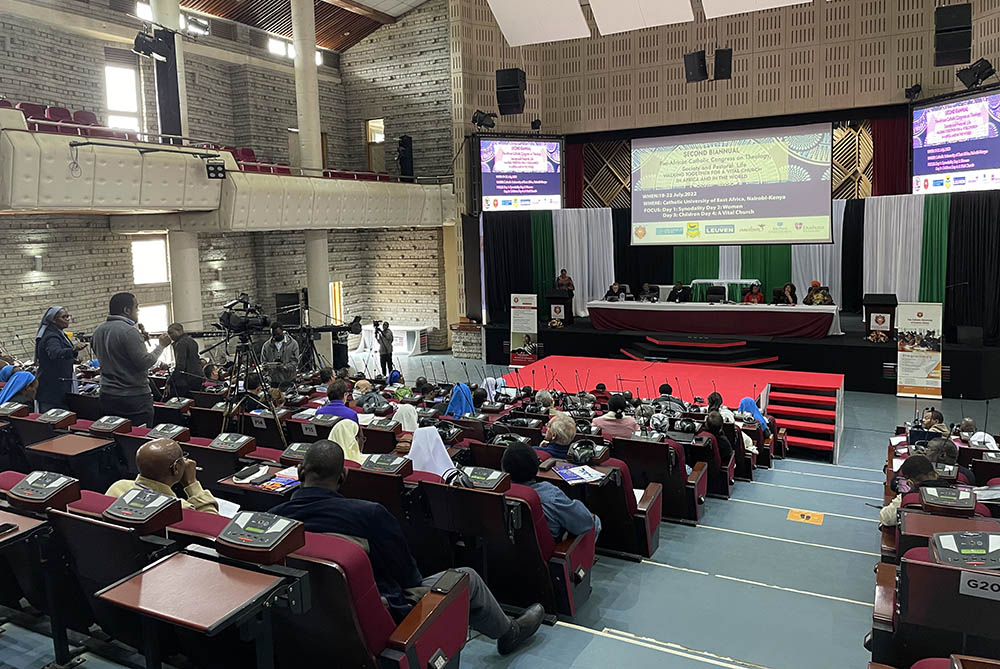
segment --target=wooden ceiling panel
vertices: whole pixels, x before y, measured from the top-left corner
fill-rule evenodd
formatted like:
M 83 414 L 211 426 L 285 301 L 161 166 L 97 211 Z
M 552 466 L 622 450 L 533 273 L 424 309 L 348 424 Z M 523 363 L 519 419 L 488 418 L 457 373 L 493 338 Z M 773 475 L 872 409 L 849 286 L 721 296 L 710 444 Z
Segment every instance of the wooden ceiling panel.
M 359 11 L 364 11 L 364 15 L 344 8 L 351 5 L 343 0 L 338 0 L 338 7 L 324 0 L 314 0 L 315 9 L 317 44 L 322 47 L 342 52 L 361 41 L 385 23 L 393 22 L 394 18 L 359 6 Z M 292 39 L 292 25 L 290 3 L 286 0 L 181 0 L 180 4 L 184 8 L 241 23 L 288 39 Z

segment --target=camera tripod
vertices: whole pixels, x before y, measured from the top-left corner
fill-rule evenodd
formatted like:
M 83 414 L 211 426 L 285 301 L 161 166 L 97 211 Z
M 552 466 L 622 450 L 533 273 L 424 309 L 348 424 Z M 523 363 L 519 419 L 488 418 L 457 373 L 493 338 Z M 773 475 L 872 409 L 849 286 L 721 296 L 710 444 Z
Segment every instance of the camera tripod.
M 240 333 L 229 378 L 227 382 L 228 390 L 222 428 L 222 432 L 229 432 L 230 420 L 234 422 L 235 431 L 245 435 L 244 428 L 247 417 L 244 412 L 248 409 L 265 409 L 270 411 L 272 417 L 277 421 L 277 414 L 269 392 L 265 392 L 263 399 L 247 391 L 247 380 L 251 374 L 256 374 L 262 382 L 267 379 L 259 359 L 252 347 L 249 333 Z M 278 429 L 283 448 L 288 446 L 283 430 Z M 240 390 L 241 381 L 244 389 Z

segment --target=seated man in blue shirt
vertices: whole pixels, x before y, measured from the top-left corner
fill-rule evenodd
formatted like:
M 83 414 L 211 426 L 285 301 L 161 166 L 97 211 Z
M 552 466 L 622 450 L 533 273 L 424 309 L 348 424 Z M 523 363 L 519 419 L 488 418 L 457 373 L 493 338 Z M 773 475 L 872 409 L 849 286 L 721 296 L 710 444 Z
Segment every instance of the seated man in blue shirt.
M 576 424 L 572 417 L 562 412 L 555 412 L 546 425 L 545 439 L 539 448 L 558 460 L 567 458 L 568 449 L 576 437 Z
M 553 538 L 557 542 L 561 541 L 565 532 L 576 536 L 584 534 L 593 528 L 596 536 L 601 530 L 600 519 L 592 514 L 581 501 L 568 498 L 562 490 L 550 483 L 536 480 L 539 464 L 539 460 L 533 448 L 524 444 L 511 444 L 504 452 L 501 465 L 504 471 L 509 474 L 513 482 L 530 487 L 538 494 L 548 527 Z
M 347 498 L 337 492 L 347 473 L 344 468 L 344 453 L 339 445 L 329 440 L 319 440 L 311 445 L 298 469 L 298 477 L 301 484 L 289 501 L 271 509 L 271 513 L 302 521 L 307 532 L 335 533 L 366 540 L 369 545 L 368 553 L 377 587 L 397 623 L 403 620 L 422 593 L 407 593 L 413 588 L 431 588 L 442 574 L 423 578 L 411 553 L 398 520 L 380 504 L 364 500 Z M 469 623 L 472 628 L 496 640 L 498 653 L 505 655 L 515 650 L 536 632 L 544 616 L 544 609 L 537 603 L 530 606 L 517 619 L 511 619 L 504 613 L 484 582 L 473 569 L 458 568 L 470 578 L 470 604 Z
M 357 423 L 359 422 L 358 413 L 345 405 L 344 399 L 348 392 L 348 385 L 342 380 L 338 379 L 329 385 L 327 391 L 328 403 L 318 409 L 315 413 L 326 415 L 333 415 L 352 420 Z

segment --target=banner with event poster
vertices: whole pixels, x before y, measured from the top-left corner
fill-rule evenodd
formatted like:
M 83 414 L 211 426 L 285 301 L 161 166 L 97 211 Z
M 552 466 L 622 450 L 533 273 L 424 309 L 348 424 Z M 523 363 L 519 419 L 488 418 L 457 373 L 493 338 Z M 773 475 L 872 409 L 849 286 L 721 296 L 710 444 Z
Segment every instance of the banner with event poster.
M 941 303 L 899 303 L 896 310 L 897 346 L 897 396 L 940 399 L 942 395 L 942 333 L 943 309 Z
M 537 361 L 537 294 L 511 294 L 511 315 L 510 366 L 522 367 Z

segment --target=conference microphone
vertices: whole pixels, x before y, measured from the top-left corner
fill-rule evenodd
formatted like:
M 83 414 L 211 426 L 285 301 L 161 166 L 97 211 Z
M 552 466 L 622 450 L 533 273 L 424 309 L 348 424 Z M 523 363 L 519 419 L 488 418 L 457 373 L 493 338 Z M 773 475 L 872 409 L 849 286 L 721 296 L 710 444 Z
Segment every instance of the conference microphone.
M 588 367 L 587 375 L 584 382 L 584 390 L 586 391 L 589 385 L 589 381 L 590 371 L 591 371 Z
M 756 387 L 756 383 L 754 383 L 753 386 L 753 393 L 751 397 L 751 398 L 755 403 L 757 402 Z
M 692 397 L 692 402 L 695 403 L 697 399 L 693 391 L 693 387 L 691 383 L 689 376 L 686 380 L 687 380 L 689 386 L 689 390 Z
M 550 385 L 550 383 L 547 371 L 547 367 L 545 363 L 543 363 L 543 369 L 544 385 L 547 389 Z
M 535 370 L 533 367 L 531 371 L 532 385 L 532 389 L 534 390 L 536 386 L 535 381 Z
M 990 401 L 988 398 L 986 401 L 986 411 L 985 422 L 983 430 L 985 434 L 989 435 L 988 427 L 989 415 Z
M 712 380 L 713 392 L 717 392 L 716 384 L 713 378 Z
M 682 393 L 680 386 L 679 378 L 675 375 L 675 381 L 677 388 L 678 395 L 681 400 L 683 400 Z
M 441 362 L 443 372 L 443 376 L 446 384 L 449 383 L 446 367 L 444 360 L 439 361 Z

